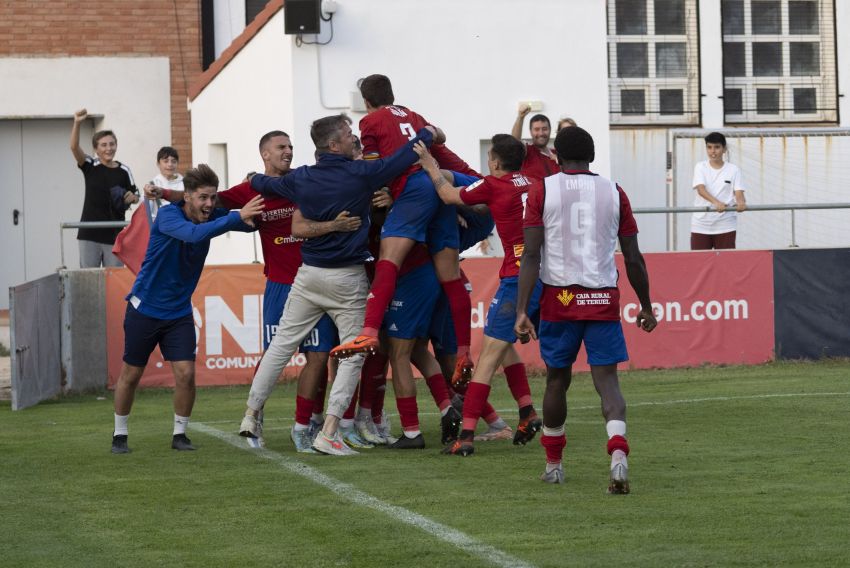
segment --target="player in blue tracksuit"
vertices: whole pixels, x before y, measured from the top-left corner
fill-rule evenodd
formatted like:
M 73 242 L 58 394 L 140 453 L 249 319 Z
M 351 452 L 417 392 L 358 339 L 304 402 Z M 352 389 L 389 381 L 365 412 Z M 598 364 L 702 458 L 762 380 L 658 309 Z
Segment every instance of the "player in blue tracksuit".
M 124 321 L 125 342 L 124 361 L 115 389 L 115 423 L 111 453 L 128 453 L 128 420 L 135 392 L 151 353 L 158 344 L 165 360 L 170 360 L 175 380 L 173 448 L 179 450 L 195 450 L 185 433 L 195 398 L 194 368 L 196 343 L 191 298 L 199 280 L 212 238 L 231 230 L 252 231 L 251 218 L 262 211 L 262 199 L 259 195 L 237 212 L 214 208 L 219 179 L 205 163 L 187 172 L 184 178 L 185 199 L 171 207 L 161 208 L 152 228 L 145 259 L 130 293 Z

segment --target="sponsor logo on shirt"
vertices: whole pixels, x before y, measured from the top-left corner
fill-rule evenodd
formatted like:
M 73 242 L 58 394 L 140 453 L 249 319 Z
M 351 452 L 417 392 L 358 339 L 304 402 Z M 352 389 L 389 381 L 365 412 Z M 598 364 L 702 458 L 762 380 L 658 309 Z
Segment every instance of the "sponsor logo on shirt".
M 568 306 L 575 296 L 575 295 L 568 290 L 564 288 L 556 297 L 565 307 Z
M 279 220 L 289 218 L 294 214 L 295 207 L 287 207 L 271 210 L 266 210 L 261 213 L 261 220 L 264 222 Z
M 516 263 L 517 266 L 520 266 L 520 260 L 524 250 L 524 244 L 514 244 L 513 247 L 513 252 L 515 257 L 517 258 Z
M 298 238 L 291 236 L 286 237 L 278 236 L 273 241 L 275 245 L 290 244 L 298 243 L 303 241 L 303 239 Z

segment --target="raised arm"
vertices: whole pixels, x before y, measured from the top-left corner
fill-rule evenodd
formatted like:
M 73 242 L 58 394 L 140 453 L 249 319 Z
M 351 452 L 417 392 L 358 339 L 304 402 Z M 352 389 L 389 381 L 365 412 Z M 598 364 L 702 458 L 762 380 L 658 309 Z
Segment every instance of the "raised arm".
M 658 325 L 652 309 L 649 290 L 649 280 L 644 258 L 640 252 L 636 235 L 632 236 L 621 236 L 619 240 L 625 263 L 628 280 L 635 292 L 641 305 L 641 309 L 636 320 L 637 326 L 645 331 L 650 332 Z
M 518 108 L 517 116 L 514 123 L 511 131 L 511 135 L 522 142 L 522 129 L 525 117 L 528 115 L 531 110 L 531 106 L 525 103 L 521 103 Z
M 78 165 L 82 165 L 85 161 L 87 156 L 80 146 L 79 141 L 81 124 L 87 117 L 87 109 L 80 109 L 74 113 L 74 118 L 70 138 L 70 149 Z
M 161 209 L 157 219 L 160 231 L 164 234 L 188 243 L 198 243 L 222 234 L 231 230 L 236 230 L 248 232 L 254 229 L 251 219 L 262 211 L 264 201 L 258 196 L 246 204 L 240 211 L 232 211 L 216 219 L 198 224 L 186 219 L 178 209 L 169 207 Z
M 343 211 L 337 215 L 336 219 L 329 221 L 317 221 L 305 218 L 299 209 L 294 211 L 292 218 L 292 225 L 291 232 L 293 237 L 300 238 L 316 238 L 334 232 L 353 232 L 360 228 L 362 222 L 360 217 L 350 217 L 349 211 Z

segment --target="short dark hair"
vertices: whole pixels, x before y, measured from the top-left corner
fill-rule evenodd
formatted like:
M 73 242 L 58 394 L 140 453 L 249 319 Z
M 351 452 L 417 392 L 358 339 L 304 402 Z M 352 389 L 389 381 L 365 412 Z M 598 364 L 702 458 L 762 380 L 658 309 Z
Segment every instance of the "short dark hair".
M 537 114 L 533 116 L 532 116 L 529 122 L 529 128 L 535 122 L 545 122 L 550 128 L 551 130 L 551 124 L 549 118 L 542 114 Z
M 188 170 L 185 174 L 183 179 L 184 189 L 189 192 L 193 192 L 202 187 L 213 187 L 217 189 L 219 184 L 219 178 L 211 168 L 206 164 L 200 164 L 196 167 Z
M 392 105 L 394 102 L 394 96 L 390 80 L 386 75 L 374 74 L 368 76 L 360 81 L 359 86 L 361 95 L 365 101 L 375 108 L 387 105 Z
M 163 159 L 168 157 L 172 157 L 179 162 L 179 156 L 177 151 L 175 148 L 168 146 L 163 146 L 157 153 L 157 162 Z
M 113 131 L 109 130 L 102 130 L 94 133 L 92 140 L 92 144 L 93 148 L 96 148 L 99 140 L 107 136 L 112 136 L 115 140 L 117 144 L 117 138 Z
M 725 136 L 721 133 L 717 132 L 711 132 L 704 139 L 706 144 L 712 143 L 720 144 L 725 148 L 727 145 Z
M 289 135 L 283 131 L 279 130 L 274 130 L 265 134 L 260 138 L 259 143 L 259 151 L 262 152 L 264 145 L 272 138 L 280 136 L 284 136 L 289 138 Z
M 312 139 L 318 153 L 326 153 L 329 149 L 329 143 L 332 141 L 338 141 L 340 132 L 344 125 L 351 124 L 351 119 L 343 113 L 318 119 L 312 123 L 310 133 Z
M 513 172 L 520 170 L 526 155 L 525 145 L 517 139 L 510 135 L 506 134 L 496 134 L 491 139 L 491 151 L 498 160 L 504 170 Z
M 593 162 L 595 155 L 595 151 L 594 142 L 590 134 L 585 130 L 576 126 L 562 128 L 558 133 L 555 140 L 555 148 L 557 153 L 559 164 L 569 161 Z

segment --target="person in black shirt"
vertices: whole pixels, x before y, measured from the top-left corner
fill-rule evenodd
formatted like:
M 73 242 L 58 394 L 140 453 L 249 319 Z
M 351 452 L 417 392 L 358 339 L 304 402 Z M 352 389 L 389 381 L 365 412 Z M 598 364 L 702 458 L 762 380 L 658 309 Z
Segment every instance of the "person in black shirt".
M 92 141 L 95 157 L 88 156 L 81 148 L 79 142 L 80 125 L 88 116 L 85 108 L 74 113 L 74 120 L 70 140 L 71 151 L 85 178 L 85 195 L 81 221 L 121 221 L 125 219 L 125 212 L 130 204 L 138 202 L 139 196 L 129 167 L 113 159 L 117 149 L 117 139 L 114 133 L 108 130 L 99 131 L 94 134 Z M 106 229 L 81 228 L 78 232 L 81 268 L 94 268 L 102 266 L 122 266 L 121 261 L 112 254 L 112 248 L 120 228 Z

